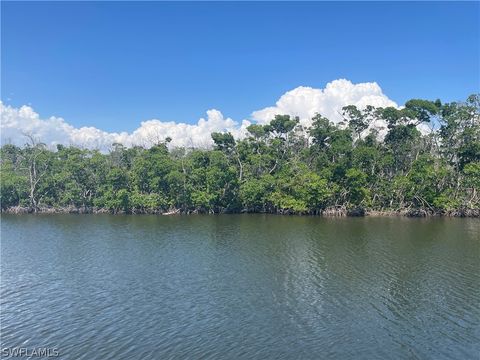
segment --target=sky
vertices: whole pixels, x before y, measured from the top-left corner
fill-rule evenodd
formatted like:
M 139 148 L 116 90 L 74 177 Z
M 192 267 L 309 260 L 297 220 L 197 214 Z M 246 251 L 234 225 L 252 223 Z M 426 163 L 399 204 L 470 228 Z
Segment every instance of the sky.
M 377 106 L 388 104 L 401 105 L 410 98 L 441 99 L 445 101 L 464 100 L 469 94 L 480 91 L 480 2 L 169 2 L 1 2 L 1 101 L 3 141 L 17 137 L 21 129 L 38 132 L 39 137 L 60 130 L 47 139 L 52 143 L 62 141 L 54 137 L 70 136 L 78 130 L 89 131 L 87 138 L 107 136 L 105 142 L 131 135 L 148 125 L 158 133 L 173 131 L 176 136 L 199 137 L 211 130 L 239 130 L 254 121 L 266 122 L 277 111 L 307 116 L 319 110 L 335 115 L 346 102 L 362 104 L 369 99 Z

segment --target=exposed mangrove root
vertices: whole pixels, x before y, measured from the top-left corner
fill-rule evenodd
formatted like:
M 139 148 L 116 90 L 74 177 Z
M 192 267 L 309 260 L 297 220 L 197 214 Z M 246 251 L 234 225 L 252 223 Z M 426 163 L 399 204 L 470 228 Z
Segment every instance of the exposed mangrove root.
M 349 209 L 342 207 L 337 208 L 333 207 L 322 210 L 306 212 L 297 212 L 292 210 L 284 209 L 256 211 L 206 211 L 199 209 L 189 209 L 187 210 L 175 208 L 166 210 L 160 209 L 133 209 L 127 212 L 121 210 L 117 211 L 113 211 L 110 209 L 94 207 L 40 207 L 36 208 L 16 206 L 3 209 L 1 213 L 12 214 L 111 214 L 123 214 L 140 215 L 144 214 L 157 215 L 180 215 L 203 214 L 248 213 L 257 213 L 283 215 L 298 215 L 333 217 L 363 217 L 367 216 L 374 217 L 393 217 L 397 216 L 406 217 L 435 217 L 439 216 L 448 217 L 467 217 L 476 218 L 480 217 L 480 209 L 459 209 L 446 212 L 436 212 L 429 209 L 420 208 L 416 209 L 388 210 L 372 210 L 360 207 Z

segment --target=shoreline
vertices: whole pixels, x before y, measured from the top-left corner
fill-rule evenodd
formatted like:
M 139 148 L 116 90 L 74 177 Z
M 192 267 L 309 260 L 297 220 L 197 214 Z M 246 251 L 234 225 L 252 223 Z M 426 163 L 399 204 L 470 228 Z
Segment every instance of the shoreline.
M 43 207 L 36 209 L 25 207 L 16 206 L 0 210 L 0 214 L 12 214 L 16 215 L 33 214 L 95 214 L 126 215 L 152 215 L 171 216 L 175 215 L 216 214 L 267 214 L 276 215 L 299 216 L 338 217 L 408 217 L 415 218 L 438 217 L 480 218 L 480 209 L 457 209 L 446 212 L 435 211 L 423 209 L 381 210 L 372 210 L 364 208 L 348 209 L 334 209 L 330 208 L 319 211 L 311 212 L 275 211 L 213 211 L 209 212 L 197 210 L 182 211 L 181 209 L 157 210 L 147 210 L 135 209 L 130 212 L 121 211 L 116 211 L 104 208 L 85 207 Z

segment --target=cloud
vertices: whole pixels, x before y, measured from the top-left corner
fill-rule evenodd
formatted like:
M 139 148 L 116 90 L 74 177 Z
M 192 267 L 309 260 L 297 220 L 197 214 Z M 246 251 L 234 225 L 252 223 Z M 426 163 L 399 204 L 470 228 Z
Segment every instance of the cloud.
M 211 133 L 217 131 L 229 131 L 237 137 L 242 137 L 250 123 L 246 120 L 239 124 L 230 118 L 225 118 L 220 111 L 213 109 L 207 111 L 207 118 L 202 118 L 195 124 L 190 124 L 160 121 L 155 119 L 141 122 L 141 126 L 130 134 L 126 132 L 116 133 L 109 133 L 93 127 L 86 127 L 76 128 L 66 122 L 62 117 L 51 117 L 47 119 L 40 119 L 39 115 L 30 106 L 23 106 L 19 108 L 14 108 L 0 102 L 1 128 L 1 144 L 10 143 L 17 145 L 24 145 L 27 141 L 25 134 L 33 135 L 35 139 L 54 148 L 57 144 L 72 145 L 105 151 L 109 149 L 113 143 L 121 143 L 127 146 L 139 145 L 148 147 L 168 137 L 172 138 L 171 145 L 175 147 L 183 146 L 188 147 L 207 147 L 211 145 Z
M 384 94 L 376 82 L 355 84 L 345 79 L 339 79 L 331 82 L 326 85 L 325 89 L 319 89 L 301 86 L 287 92 L 276 102 L 276 106 L 266 108 L 253 112 L 253 119 L 261 123 L 267 123 L 276 114 L 287 114 L 299 117 L 304 125 L 310 125 L 312 117 L 317 113 L 319 113 L 336 123 L 342 121 L 341 108 L 347 105 L 355 105 L 361 108 L 370 105 L 377 107 L 398 106 Z
M 326 85 L 325 89 L 320 89 L 301 86 L 287 92 L 276 102 L 276 106 L 269 107 L 253 112 L 252 117 L 259 123 L 267 123 L 273 118 L 275 114 L 287 114 L 293 116 L 299 116 L 301 125 L 310 126 L 312 117 L 318 113 L 326 117 L 331 121 L 337 124 L 343 120 L 341 113 L 344 106 L 349 105 L 354 105 L 359 108 L 363 108 L 367 105 L 371 105 L 377 107 L 385 107 L 389 106 L 398 107 L 396 103 L 384 95 L 379 85 L 375 82 L 354 84 L 348 80 L 344 79 L 339 79 L 331 82 Z M 387 131 L 387 125 L 385 121 L 377 120 L 364 132 L 368 133 L 372 129 L 376 129 L 379 133 L 379 137 L 383 138 Z
M 253 112 L 250 120 L 236 121 L 223 115 L 220 111 L 213 109 L 206 111 L 206 118 L 200 118 L 196 124 L 169 122 L 154 119 L 141 122 L 140 126 L 131 133 L 123 132 L 118 132 L 109 133 L 93 127 L 85 127 L 77 128 L 66 122 L 63 118 L 53 117 L 42 119 L 29 105 L 16 108 L 0 103 L 1 129 L 0 139 L 2 144 L 11 143 L 22 146 L 26 141 L 25 133 L 31 134 L 40 141 L 54 148 L 55 144 L 73 145 L 88 148 L 95 148 L 106 152 L 114 142 L 122 143 L 126 146 L 140 145 L 148 147 L 155 143 L 168 137 L 172 138 L 171 146 L 202 147 L 207 147 L 212 144 L 210 133 L 217 131 L 230 131 L 236 138 L 241 138 L 245 135 L 247 126 L 255 122 L 266 125 L 276 114 L 286 114 L 299 117 L 303 125 L 310 125 L 312 117 L 318 112 L 336 123 L 342 122 L 341 110 L 344 105 L 355 105 L 361 108 L 369 104 L 377 107 L 398 106 L 384 94 L 376 82 L 355 84 L 342 78 L 329 83 L 322 89 L 300 86 L 282 95 L 275 105 Z M 379 130 L 381 136 L 386 133 L 386 123 L 378 121 L 370 126 Z

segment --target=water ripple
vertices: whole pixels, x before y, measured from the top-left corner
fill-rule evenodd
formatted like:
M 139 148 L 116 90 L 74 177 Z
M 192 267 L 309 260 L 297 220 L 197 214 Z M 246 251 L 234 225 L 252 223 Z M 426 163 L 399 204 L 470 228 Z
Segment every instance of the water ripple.
M 0 305 L 2 347 L 58 347 L 62 359 L 384 359 L 438 359 L 475 358 L 480 351 L 480 238 L 480 221 L 463 219 L 419 221 L 403 219 L 324 219 L 307 217 L 251 216 L 192 216 L 188 217 L 126 216 L 2 216 Z

